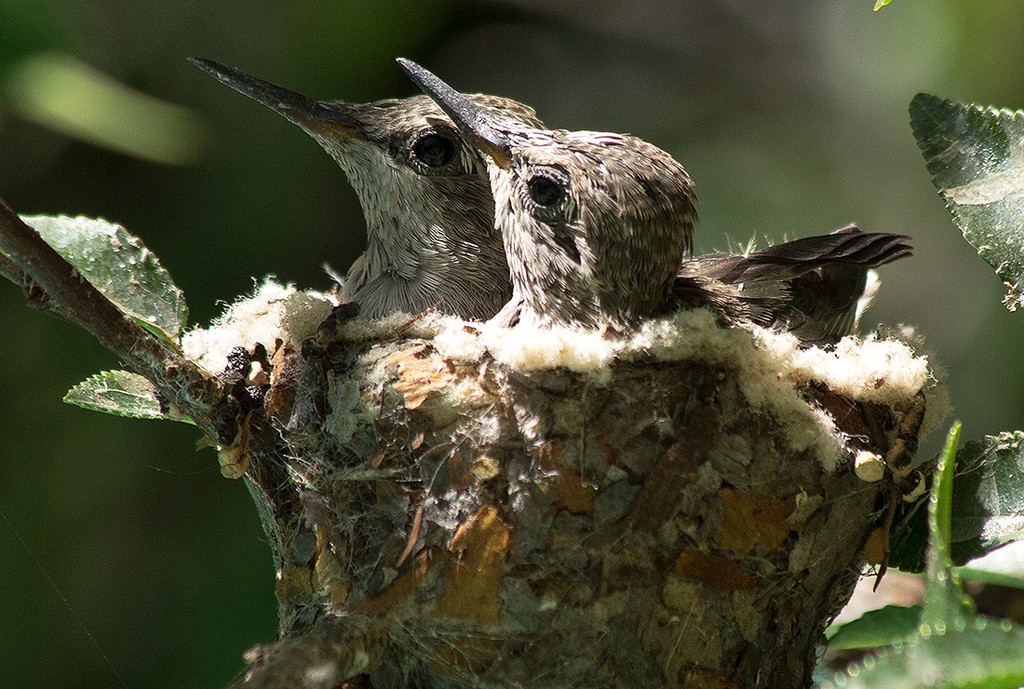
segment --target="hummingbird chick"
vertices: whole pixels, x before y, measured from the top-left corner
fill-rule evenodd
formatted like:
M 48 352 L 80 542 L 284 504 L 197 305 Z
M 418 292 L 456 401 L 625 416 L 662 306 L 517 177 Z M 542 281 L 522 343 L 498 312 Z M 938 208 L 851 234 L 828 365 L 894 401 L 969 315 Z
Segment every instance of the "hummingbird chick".
M 513 298 L 495 319 L 499 324 L 513 325 L 519 321 L 626 329 L 642 319 L 679 308 L 710 308 L 725 325 L 747 326 L 755 324 L 789 331 L 806 343 L 831 342 L 853 331 L 869 269 L 911 254 L 908 236 L 865 232 L 852 225 L 831 234 L 791 241 L 745 255 L 720 253 L 691 258 L 691 236 L 697 217 L 692 183 L 684 168 L 669 154 L 638 138 L 618 134 L 538 129 L 469 100 L 427 70 L 408 60 L 398 60 L 410 78 L 439 104 L 486 160 L 495 202 L 495 220 L 503 238 L 513 285 Z
M 627 135 L 585 131 L 545 130 L 513 119 L 466 98 L 419 65 L 400 58 L 400 64 L 419 87 L 436 100 L 472 144 L 486 156 L 495 207 L 495 222 L 502 235 L 513 286 L 513 298 L 497 317 L 498 323 L 572 324 L 595 328 L 626 329 L 643 319 L 665 313 L 672 305 L 672 284 L 684 256 L 690 251 L 696 201 L 691 182 L 684 168 L 667 153 L 649 143 Z
M 512 289 L 500 233 L 495 229 L 494 206 L 483 162 L 437 105 L 427 96 L 376 101 L 364 104 L 316 100 L 207 59 L 191 58 L 191 62 L 223 83 L 277 112 L 312 136 L 342 168 L 358 196 L 366 221 L 367 249 L 351 266 L 342 287 L 341 300 L 357 302 L 362 315 L 375 319 L 396 312 L 416 314 L 431 308 L 467 320 L 487 320 L 509 301 Z M 484 95 L 466 97 L 505 118 L 532 126 L 543 126 L 532 108 L 513 100 Z

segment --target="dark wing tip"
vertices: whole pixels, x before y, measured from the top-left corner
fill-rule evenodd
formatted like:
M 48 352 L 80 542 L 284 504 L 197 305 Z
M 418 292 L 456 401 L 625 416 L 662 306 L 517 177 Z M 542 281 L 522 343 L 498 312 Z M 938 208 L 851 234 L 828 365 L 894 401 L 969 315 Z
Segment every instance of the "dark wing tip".
M 786 279 L 829 265 L 848 265 L 866 268 L 874 268 L 911 255 L 913 250 L 910 236 L 885 233 L 864 233 L 852 225 L 831 234 L 805 238 L 771 246 L 754 252 L 740 261 L 724 279 L 737 282 L 745 280 L 764 278 Z

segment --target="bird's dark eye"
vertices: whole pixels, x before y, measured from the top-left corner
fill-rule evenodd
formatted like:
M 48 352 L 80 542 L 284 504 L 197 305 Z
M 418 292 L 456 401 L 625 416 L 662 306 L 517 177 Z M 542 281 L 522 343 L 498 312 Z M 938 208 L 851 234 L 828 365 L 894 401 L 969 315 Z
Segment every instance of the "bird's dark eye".
M 529 180 L 528 187 L 530 196 L 534 203 L 542 207 L 549 207 L 557 204 L 565 197 L 565 189 L 562 183 L 550 177 L 543 175 L 538 175 Z
M 435 133 L 426 135 L 417 140 L 413 146 L 412 151 L 417 160 L 429 167 L 442 167 L 451 161 L 455 155 L 455 144 L 447 137 Z

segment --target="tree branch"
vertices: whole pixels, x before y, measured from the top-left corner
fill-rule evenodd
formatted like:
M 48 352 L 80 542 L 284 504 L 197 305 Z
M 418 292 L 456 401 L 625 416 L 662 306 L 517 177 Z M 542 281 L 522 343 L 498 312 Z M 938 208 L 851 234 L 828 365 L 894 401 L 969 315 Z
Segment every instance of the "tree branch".
M 220 396 L 216 384 L 196 365 L 182 356 L 173 346 L 161 340 L 123 313 L 49 245 L 0 198 L 0 252 L 7 255 L 0 257 L 0 273 L 17 284 L 34 283 L 45 297 L 41 299 L 29 298 L 34 305 L 44 310 L 50 310 L 87 331 L 141 375 L 145 377 L 170 401 L 190 417 L 207 433 L 214 434 L 216 430 L 211 412 Z
M 0 254 L 0 275 L 6 278 L 15 284 L 22 285 L 27 277 L 17 264 L 10 260 L 7 256 Z M 3 210 L 9 210 L 5 205 Z

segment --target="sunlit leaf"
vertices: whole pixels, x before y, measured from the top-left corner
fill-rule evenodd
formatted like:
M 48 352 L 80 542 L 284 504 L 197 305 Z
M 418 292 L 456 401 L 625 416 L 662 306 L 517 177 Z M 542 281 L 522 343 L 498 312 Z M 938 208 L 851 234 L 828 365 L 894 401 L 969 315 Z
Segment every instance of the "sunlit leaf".
M 955 221 L 967 240 L 996 272 L 1008 290 L 1003 304 L 1012 311 L 1024 303 L 1024 161 L 1024 116 L 1021 111 L 998 110 L 942 99 L 926 94 L 918 94 L 910 104 L 911 125 L 932 177 Z
M 64 398 L 65 402 L 91 410 L 121 416 L 146 419 L 159 419 L 191 422 L 185 416 L 161 400 L 156 390 L 148 380 L 138 374 L 120 370 L 99 373 L 80 383 L 70 390 Z
M 873 11 L 877 11 L 886 6 L 892 2 L 892 0 L 876 0 L 875 7 L 874 5 Z
M 134 236 L 118 225 L 99 219 L 59 216 L 22 216 L 25 222 L 39 232 L 42 238 L 73 266 L 95 287 L 126 314 L 136 319 L 141 324 L 170 342 L 177 342 L 187 318 L 187 309 L 184 297 L 158 259 Z
M 1013 588 L 1024 589 L 1024 542 L 1018 541 L 1004 545 L 981 557 L 971 561 L 965 566 L 957 568 L 963 579 L 987 584 Z
M 853 665 L 830 681 L 821 683 L 822 689 L 867 689 L 966 688 L 979 689 L 983 687 L 1012 689 L 1024 685 L 1024 630 L 1007 622 L 1000 623 L 984 618 L 977 618 L 952 627 L 942 625 L 922 627 L 921 632 L 912 639 L 884 650 Z
M 871 649 L 882 647 L 904 639 L 916 633 L 919 627 L 922 609 L 918 606 L 902 606 L 890 605 L 879 609 L 868 611 L 855 620 L 831 628 L 825 633 L 829 638 L 828 651 Z

